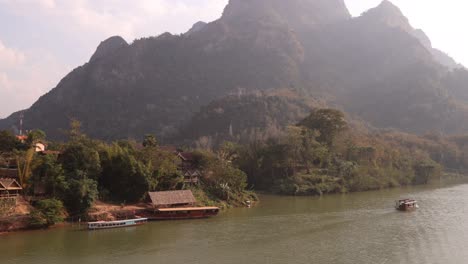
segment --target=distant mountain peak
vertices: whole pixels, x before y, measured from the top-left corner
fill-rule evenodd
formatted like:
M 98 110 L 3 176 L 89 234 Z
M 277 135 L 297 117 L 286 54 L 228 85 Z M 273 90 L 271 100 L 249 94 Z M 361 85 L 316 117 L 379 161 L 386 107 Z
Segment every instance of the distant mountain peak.
M 363 17 L 379 22 L 384 23 L 392 27 L 400 28 L 408 32 L 410 32 L 414 30 L 410 24 L 408 19 L 398 7 L 388 0 L 384 0 L 377 7 L 373 8 L 362 14 L 362 18 Z
M 455 60 L 443 52 L 439 50 L 433 48 L 430 38 L 425 34 L 423 30 L 413 28 L 410 23 L 408 19 L 398 7 L 391 2 L 387 0 L 383 0 L 380 5 L 362 14 L 360 18 L 361 19 L 367 20 L 367 23 L 372 24 L 381 23 L 393 28 L 398 28 L 406 32 L 418 40 L 432 55 L 434 60 L 440 64 L 447 67 L 451 69 L 458 68 L 460 67 Z
M 96 51 L 93 55 L 90 60 L 91 62 L 96 60 L 107 56 L 113 53 L 120 48 L 128 46 L 128 44 L 122 37 L 118 36 L 113 36 L 101 42 Z
M 200 21 L 196 23 L 191 27 L 191 29 L 185 34 L 189 35 L 197 32 L 203 29 L 207 24 L 206 22 Z
M 320 25 L 329 24 L 349 19 L 351 16 L 345 4 L 344 0 L 259 0 L 230 0 L 228 5 L 225 9 L 222 19 L 226 21 L 236 21 L 243 20 L 273 18 L 290 25 L 295 30 L 300 30 L 304 28 L 313 27 Z

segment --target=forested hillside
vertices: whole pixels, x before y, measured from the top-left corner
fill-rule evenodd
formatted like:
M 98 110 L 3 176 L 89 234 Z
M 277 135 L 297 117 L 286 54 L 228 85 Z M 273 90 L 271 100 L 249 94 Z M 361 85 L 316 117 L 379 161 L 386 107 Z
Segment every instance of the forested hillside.
M 175 35 L 165 33 L 159 36 L 139 39 L 129 43 L 119 37 L 113 37 L 101 43 L 89 62 L 71 72 L 53 89 L 42 97 L 30 108 L 23 111 L 25 129 L 43 129 L 52 139 L 62 139 L 71 119 L 80 120 L 85 132 L 92 137 L 108 140 L 127 138 L 141 139 L 143 134 L 154 133 L 163 141 L 172 143 L 227 133 L 234 138 L 260 127 L 277 126 L 282 130 L 303 115 L 312 105 L 303 102 L 319 102 L 323 106 L 338 108 L 378 128 L 393 128 L 406 132 L 423 134 L 429 131 L 452 135 L 468 132 L 467 71 L 442 52 L 432 48 L 430 40 L 422 30 L 414 29 L 398 8 L 388 1 L 352 19 L 343 0 L 259 0 L 255 1 L 231 0 L 220 19 L 210 23 L 198 22 L 187 34 Z M 259 98 L 258 93 L 275 93 L 285 90 L 300 96 L 301 100 L 277 97 Z M 0 120 L 0 128 L 18 130 L 19 112 L 4 120 Z M 223 103 L 223 111 L 233 112 L 230 120 L 208 113 Z M 234 106 L 243 107 L 236 116 Z

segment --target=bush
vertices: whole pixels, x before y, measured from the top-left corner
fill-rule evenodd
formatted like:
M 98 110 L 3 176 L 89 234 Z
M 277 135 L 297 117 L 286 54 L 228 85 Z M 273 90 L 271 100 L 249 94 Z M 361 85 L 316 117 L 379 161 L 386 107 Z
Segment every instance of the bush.
M 64 208 L 62 202 L 58 200 L 54 199 L 48 199 L 46 200 L 42 200 L 37 203 L 34 210 L 30 214 L 31 219 L 30 226 L 38 228 L 48 227 L 54 225 L 63 221 L 63 212 Z

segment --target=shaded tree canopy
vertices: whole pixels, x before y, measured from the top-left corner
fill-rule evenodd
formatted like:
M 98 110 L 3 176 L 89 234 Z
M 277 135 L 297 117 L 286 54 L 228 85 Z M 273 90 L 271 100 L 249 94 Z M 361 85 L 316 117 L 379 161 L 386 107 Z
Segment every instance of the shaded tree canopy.
M 347 124 L 343 112 L 335 109 L 315 109 L 309 115 L 298 124 L 312 130 L 317 130 L 320 134 L 317 139 L 319 141 L 327 144 L 331 146 L 335 137 L 341 132 L 347 128 Z

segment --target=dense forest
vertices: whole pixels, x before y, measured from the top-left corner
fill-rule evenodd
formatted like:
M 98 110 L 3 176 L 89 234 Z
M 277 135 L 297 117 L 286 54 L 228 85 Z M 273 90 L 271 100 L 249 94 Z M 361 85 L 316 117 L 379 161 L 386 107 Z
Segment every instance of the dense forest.
M 18 168 L 18 179 L 23 189 L 23 195 L 30 197 L 37 197 L 37 190 L 40 189 L 39 201 L 34 202 L 35 210 L 31 212 L 34 226 L 50 225 L 61 219 L 60 215 L 72 218 L 80 217 L 85 219 L 93 205 L 97 200 L 114 204 L 134 204 L 147 201 L 147 192 L 152 191 L 161 191 L 187 189 L 192 190 L 200 205 L 238 206 L 249 200 L 256 200 L 255 194 L 247 190 L 247 177 L 245 173 L 231 164 L 231 162 L 217 152 L 195 150 L 191 152 L 197 167 L 205 176 L 201 184 L 195 185 L 186 185 L 180 167 L 181 160 L 173 151 L 159 146 L 155 136 L 147 135 L 142 143 L 131 140 L 122 140 L 109 143 L 89 138 L 81 132 L 79 121 L 73 121 L 67 134 L 69 139 L 65 143 L 48 141 L 48 150 L 44 152 L 35 152 L 34 143 L 47 141 L 43 131 L 31 131 L 24 142 L 8 131 L 1 131 L 0 136 L 0 167 L 6 168 L 13 167 Z
M 9 131 L 1 131 L 0 136 L 1 167 L 11 166 L 9 159 L 14 159 L 19 170 L 19 181 L 24 189 L 24 195 L 34 197 L 39 185 L 43 190 L 40 199 L 34 203 L 35 209 L 31 212 L 32 226 L 48 226 L 67 217 L 85 217 L 96 201 L 120 204 L 133 204 L 146 201 L 147 191 L 157 191 L 189 189 L 194 192 L 200 204 L 207 205 L 240 206 L 247 200 L 257 200 L 253 190 L 290 195 L 317 195 L 363 191 L 426 183 L 445 176 L 444 169 L 463 171 L 468 167 L 468 136 L 445 137 L 435 134 L 430 134 L 420 137 L 390 130 L 369 131 L 347 120 L 344 113 L 336 109 L 314 108 L 305 118 L 274 133 L 242 142 L 223 141 L 215 145 L 194 148 L 184 147 L 193 156 L 194 164 L 203 174 L 199 185 L 186 185 L 179 165 L 181 161 L 175 153 L 166 146 L 160 146 L 155 136 L 147 135 L 142 142 L 131 140 L 122 140 L 109 143 L 91 138 L 82 133 L 79 121 L 72 121 L 66 142 L 47 142 L 48 152 L 40 153 L 34 152 L 34 143 L 47 141 L 43 131 L 31 131 L 26 140 L 21 141 Z

